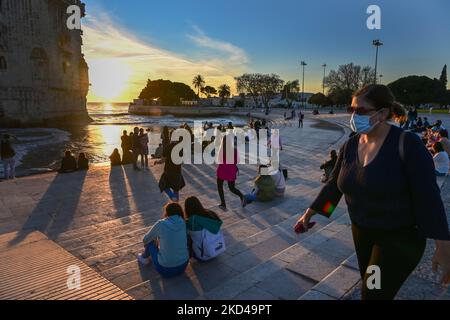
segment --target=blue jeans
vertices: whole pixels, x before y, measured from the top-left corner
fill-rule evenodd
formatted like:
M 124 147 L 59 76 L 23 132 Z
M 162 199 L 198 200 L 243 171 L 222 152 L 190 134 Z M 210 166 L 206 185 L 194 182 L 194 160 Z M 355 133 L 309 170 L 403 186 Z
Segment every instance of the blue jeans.
M 436 176 L 446 176 L 446 173 L 441 173 L 436 170 L 435 171 Z
M 159 250 L 153 242 L 152 242 L 146 246 L 145 249 L 144 253 L 142 255 L 143 258 L 147 258 L 151 257 L 154 266 L 157 272 L 164 278 L 168 278 L 176 276 L 181 274 L 184 273 L 189 261 L 188 261 L 182 265 L 175 267 L 165 267 L 160 265 L 158 261 L 158 256 Z
M 252 193 L 250 194 L 246 194 L 244 197 L 247 203 L 249 204 L 255 201 L 257 201 L 257 197 L 256 193 Z
M 171 200 L 174 199 L 179 200 L 179 192 L 177 191 L 173 191 L 173 190 L 169 188 L 163 191 L 168 195 L 168 196 Z

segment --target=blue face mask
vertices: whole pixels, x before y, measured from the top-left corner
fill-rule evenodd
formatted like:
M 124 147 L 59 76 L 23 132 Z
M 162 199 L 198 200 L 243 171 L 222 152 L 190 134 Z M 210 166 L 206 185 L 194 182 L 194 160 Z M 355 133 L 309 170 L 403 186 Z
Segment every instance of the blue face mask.
M 364 115 L 360 115 L 353 113 L 350 122 L 351 129 L 356 133 L 361 133 L 361 134 L 370 132 L 376 125 L 378 122 L 377 123 L 372 125 L 370 121 L 373 116 Z

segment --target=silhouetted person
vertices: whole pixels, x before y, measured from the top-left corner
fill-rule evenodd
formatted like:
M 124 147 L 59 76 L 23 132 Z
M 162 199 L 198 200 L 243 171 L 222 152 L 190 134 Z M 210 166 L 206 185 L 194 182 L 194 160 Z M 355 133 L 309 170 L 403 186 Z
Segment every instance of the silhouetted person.
M 140 170 L 137 165 L 138 158 L 141 151 L 141 142 L 139 134 L 139 128 L 135 126 L 132 138 L 132 144 L 133 162 L 133 166 L 134 170 L 139 171 L 141 171 Z
M 15 157 L 16 153 L 12 145 L 11 141 L 11 137 L 9 134 L 5 134 L 1 140 L 0 149 L 1 160 L 2 160 L 4 168 L 4 176 L 6 180 L 15 178 Z
M 132 163 L 132 153 L 131 155 L 132 144 L 131 139 L 132 139 L 131 135 L 129 136 L 126 130 L 124 132 L 123 130 L 123 135 L 121 137 L 121 145 L 123 157 L 122 162 L 123 164 L 127 164 Z
M 81 153 L 79 154 L 78 163 L 78 170 L 88 170 L 89 168 L 89 161 L 86 156 L 85 153 Z
M 147 133 L 145 133 L 143 128 L 141 128 L 139 134 L 139 135 L 141 146 L 140 154 L 141 158 L 141 167 L 144 169 L 148 169 L 148 163 L 149 147 L 148 149 L 149 138 Z
M 120 166 L 122 163 L 120 154 L 118 149 L 116 148 L 110 156 L 111 166 Z
M 68 173 L 73 172 L 77 170 L 77 163 L 75 158 L 72 154 L 71 151 L 67 150 L 65 153 L 65 155 L 62 159 L 61 163 L 61 167 L 59 171 L 59 173 Z
M 166 126 L 164 126 L 162 132 L 161 137 L 163 148 L 164 149 L 168 148 L 171 142 L 170 131 L 168 127 Z

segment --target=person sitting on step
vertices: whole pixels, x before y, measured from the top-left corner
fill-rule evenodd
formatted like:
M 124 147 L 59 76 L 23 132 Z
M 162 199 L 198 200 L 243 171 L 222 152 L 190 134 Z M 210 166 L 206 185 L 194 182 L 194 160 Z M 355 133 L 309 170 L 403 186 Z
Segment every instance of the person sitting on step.
M 183 274 L 189 262 L 189 254 L 187 244 L 187 232 L 183 209 L 178 203 L 170 203 L 165 206 L 163 218 L 157 222 L 153 226 L 144 237 L 143 241 L 145 249 L 143 253 L 138 256 L 138 260 L 142 265 L 147 265 L 152 261 L 156 270 L 162 277 L 167 278 Z

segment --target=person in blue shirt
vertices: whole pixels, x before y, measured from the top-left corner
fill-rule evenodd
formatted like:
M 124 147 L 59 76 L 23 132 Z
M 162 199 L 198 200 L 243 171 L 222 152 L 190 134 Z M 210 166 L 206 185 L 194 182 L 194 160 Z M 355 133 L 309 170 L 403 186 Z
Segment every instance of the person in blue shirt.
M 157 222 L 155 224 L 144 237 L 143 241 L 145 249 L 144 253 L 140 254 L 138 257 L 139 262 L 144 265 L 148 265 L 152 261 L 155 268 L 164 278 L 172 277 L 184 273 L 189 261 L 189 255 L 187 245 L 187 233 L 183 210 L 179 204 L 175 203 L 170 203 L 165 206 L 163 218 Z

